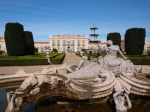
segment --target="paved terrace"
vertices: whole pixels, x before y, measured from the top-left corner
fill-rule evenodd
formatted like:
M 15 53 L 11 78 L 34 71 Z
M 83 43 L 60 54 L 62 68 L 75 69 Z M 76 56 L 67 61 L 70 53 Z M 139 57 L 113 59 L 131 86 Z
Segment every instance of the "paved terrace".
M 17 72 L 18 70 L 18 68 L 23 68 L 26 73 L 32 73 L 37 71 L 41 71 L 43 68 L 44 67 L 53 68 L 54 66 L 53 64 L 49 64 L 51 65 L 46 65 L 32 66 L 0 66 L 0 74 L 13 74 Z M 65 59 L 64 59 L 63 63 L 58 65 L 55 65 L 56 67 L 59 66 L 60 66 L 65 63 L 67 63 L 69 65 L 74 64 L 78 65 L 80 60 L 81 60 L 81 57 L 75 55 L 75 53 L 66 53 Z M 85 65 L 89 64 L 90 62 L 87 60 L 86 59 Z

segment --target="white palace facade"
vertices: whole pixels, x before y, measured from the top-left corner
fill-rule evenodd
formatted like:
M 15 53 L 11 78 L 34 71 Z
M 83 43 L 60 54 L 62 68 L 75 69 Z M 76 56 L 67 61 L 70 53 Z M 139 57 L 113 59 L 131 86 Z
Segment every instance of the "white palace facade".
M 56 48 L 58 51 L 59 52 L 73 52 L 80 51 L 82 49 L 88 49 L 89 41 L 88 36 L 76 35 L 68 34 L 64 34 L 66 35 L 53 35 L 55 36 L 50 35 L 49 38 L 49 44 L 51 49 L 52 49 Z
M 0 37 L 0 51 L 2 51 L 6 52 L 6 46 L 4 37 Z

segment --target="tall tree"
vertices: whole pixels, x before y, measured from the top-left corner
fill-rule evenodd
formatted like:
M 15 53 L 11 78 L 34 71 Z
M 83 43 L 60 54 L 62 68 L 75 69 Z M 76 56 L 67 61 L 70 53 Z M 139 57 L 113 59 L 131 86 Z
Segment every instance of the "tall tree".
M 13 56 L 21 56 L 25 54 L 24 50 L 25 51 L 24 35 L 23 31 L 24 31 L 23 25 L 19 23 L 7 23 L 5 27 L 5 34 L 4 32 L 6 45 L 8 55 Z
M 116 32 L 112 32 L 114 33 L 109 33 L 107 36 L 107 40 L 112 40 L 112 41 L 114 45 L 118 45 L 120 48 L 121 41 L 121 37 L 120 33 Z
M 132 29 L 127 29 L 125 35 L 125 50 L 128 55 L 142 55 L 144 47 L 145 42 L 146 30 L 143 28 L 130 28 Z
M 32 32 L 28 31 L 24 31 L 25 39 L 25 54 L 29 55 L 33 55 L 34 53 L 34 41 Z

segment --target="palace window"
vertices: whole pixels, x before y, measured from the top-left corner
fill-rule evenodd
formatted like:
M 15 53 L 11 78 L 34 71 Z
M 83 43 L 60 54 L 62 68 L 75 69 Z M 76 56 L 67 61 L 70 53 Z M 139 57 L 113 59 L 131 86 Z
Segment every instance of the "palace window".
M 78 40 L 78 47 L 80 44 L 80 40 Z
M 63 45 L 67 44 L 66 43 L 64 39 L 63 41 Z
M 57 43 L 60 44 L 60 42 L 61 41 L 57 40 Z
M 63 51 L 65 51 L 65 47 L 63 47 Z
M 72 51 L 74 52 L 74 47 L 72 47 Z
M 55 44 L 55 40 L 52 41 L 53 47 Z
M 82 40 L 82 43 L 85 44 L 85 40 Z

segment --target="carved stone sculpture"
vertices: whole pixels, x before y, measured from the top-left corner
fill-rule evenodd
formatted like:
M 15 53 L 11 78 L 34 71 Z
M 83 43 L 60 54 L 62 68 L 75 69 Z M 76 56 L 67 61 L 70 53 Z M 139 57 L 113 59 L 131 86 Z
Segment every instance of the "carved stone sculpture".
M 54 73 L 54 68 L 50 69 L 45 73 L 34 74 L 34 75 L 26 79 L 25 80 L 20 87 L 20 88 L 13 92 L 14 93 L 10 95 L 12 100 L 8 100 L 8 104 L 7 112 L 13 112 L 14 109 L 16 109 L 20 108 L 23 101 L 31 103 L 37 103 L 47 98 L 54 97 L 59 97 L 68 98 L 76 100 L 94 99 L 99 98 L 103 98 L 110 95 L 114 93 L 114 99 L 116 106 L 116 108 L 117 112 L 124 112 L 132 106 L 128 96 L 128 94 L 132 93 L 133 94 L 146 96 L 150 96 L 150 81 L 140 79 L 137 77 L 138 75 L 142 76 L 143 73 L 140 66 L 136 66 L 129 60 L 123 55 L 118 46 L 114 45 L 113 44 L 109 39 L 108 43 L 109 47 L 107 48 L 102 48 L 102 47 L 98 45 L 99 49 L 97 50 L 103 50 L 107 52 L 106 56 L 102 57 L 102 56 L 97 59 L 98 61 L 90 63 L 89 65 L 83 67 L 84 62 L 86 58 L 82 57 L 83 59 L 76 70 L 72 70 L 68 73 L 64 74 L 60 74 L 57 70 L 62 69 L 70 69 L 69 65 L 65 65 L 60 67 L 57 67 Z M 124 106 L 124 98 L 126 98 L 128 103 L 128 107 Z M 123 58 L 119 58 L 117 57 L 117 53 L 121 54 Z M 14 105 L 12 104 L 14 103 L 15 105 L 19 104 L 19 106 L 13 107 L 8 105 Z M 20 99 L 17 100 L 17 98 L 22 98 L 19 103 L 15 103 Z M 126 93 L 122 93 L 122 90 L 126 91 L 124 92 Z
M 128 93 L 126 93 L 123 89 L 122 91 L 118 91 L 113 94 L 114 101 L 116 105 L 116 112 L 128 112 L 126 111 L 132 107 L 132 105 L 130 99 L 129 101 Z M 125 106 L 125 98 L 127 100 L 127 104 L 129 105 Z

